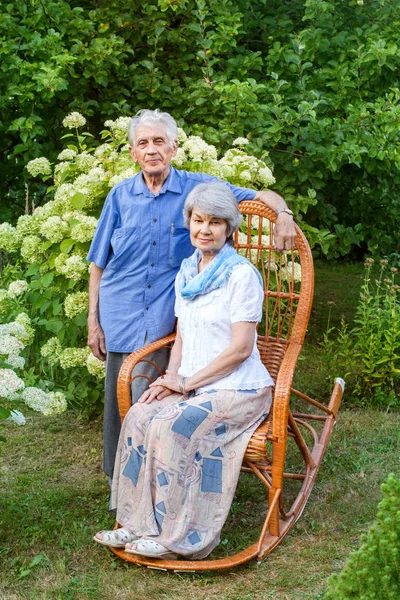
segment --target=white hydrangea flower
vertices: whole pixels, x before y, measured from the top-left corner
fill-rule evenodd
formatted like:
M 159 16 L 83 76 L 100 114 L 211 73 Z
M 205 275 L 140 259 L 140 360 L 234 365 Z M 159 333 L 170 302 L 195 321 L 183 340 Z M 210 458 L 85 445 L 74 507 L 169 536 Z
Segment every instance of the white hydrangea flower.
M 108 183 L 109 187 L 112 187 L 121 181 L 130 177 L 132 177 L 135 175 L 135 171 L 133 167 L 130 167 L 121 173 L 113 176 L 114 177 L 111 177 Z
M 35 234 L 39 233 L 40 227 L 40 221 L 32 215 L 23 215 L 19 217 L 17 223 L 16 230 L 19 240 L 23 240 L 27 235 Z
M 45 238 L 54 243 L 60 242 L 64 239 L 69 235 L 69 228 L 68 224 L 62 218 L 58 216 L 51 216 L 41 225 L 40 232 Z
M 40 157 L 32 160 L 27 163 L 26 168 L 30 174 L 34 177 L 41 174 L 46 175 L 51 174 L 51 165 L 48 159 L 44 157 Z
M 66 148 L 57 156 L 58 160 L 63 161 L 70 161 L 74 159 L 77 154 L 77 152 L 76 151 L 72 149 Z
M 89 171 L 87 175 L 88 175 L 88 181 L 93 182 L 97 183 L 103 181 L 106 177 L 106 173 L 102 167 L 100 166 L 96 166 Z
M 19 241 L 16 228 L 14 228 L 10 223 L 5 222 L 0 224 L 0 247 L 7 252 L 14 252 L 18 249 Z
M 93 169 L 87 174 L 80 174 L 75 180 L 73 185 L 76 192 L 82 193 L 85 197 L 85 209 L 91 209 L 96 203 L 95 201 L 97 197 L 103 199 L 104 190 L 103 185 L 103 181 L 106 177 L 106 173 L 98 166 L 97 168 Z
M 12 334 L 16 337 L 26 345 L 30 345 L 34 341 L 35 331 L 33 327 L 31 327 L 31 320 L 27 313 L 22 312 L 15 318 L 15 322 L 13 324 L 16 328 L 15 332 Z M 22 332 L 20 328 L 22 328 Z
M 183 143 L 183 149 L 188 156 L 191 160 L 198 161 L 210 159 L 217 160 L 217 151 L 215 147 L 206 143 L 203 139 L 198 136 L 191 136 Z
M 113 150 L 111 145 L 108 143 L 104 143 L 96 148 L 94 154 L 96 158 L 101 159 L 105 158 L 109 156 Z
M 282 279 L 284 280 L 291 281 L 293 278 L 295 282 L 301 282 L 302 275 L 301 274 L 301 265 L 298 263 L 292 261 L 288 261 L 286 269 L 283 265 L 282 268 Z
M 174 166 L 178 168 L 182 167 L 185 162 L 187 159 L 185 152 L 183 148 L 178 148 L 176 155 L 172 158 L 172 162 Z
M 72 197 L 76 194 L 76 190 L 72 183 L 62 183 L 57 189 L 54 196 L 56 204 L 60 207 L 62 211 L 66 210 L 70 210 L 73 208 L 71 202 Z
M 25 365 L 25 360 L 23 357 L 10 354 L 6 360 L 7 364 L 11 367 L 15 369 L 23 369 Z
M 248 242 L 247 234 L 240 231 L 238 233 L 238 240 L 239 244 L 247 244 Z
M 0 324 L 0 336 L 11 335 L 18 338 L 19 340 L 23 342 L 23 337 L 26 336 L 26 331 L 22 324 L 15 322 L 12 322 L 4 324 Z
M 240 178 L 244 181 L 252 181 L 252 175 L 250 171 L 249 170 L 245 170 L 240 173 Z
M 64 274 L 64 270 L 66 261 L 67 259 L 67 255 L 63 253 L 61 253 L 56 256 L 54 263 L 54 266 L 57 273 L 62 274 Z
M 9 369 L 0 369 L 0 398 L 10 399 L 15 393 L 19 391 L 24 389 L 25 385 L 22 379 L 19 378 L 13 370 Z
M 41 348 L 40 352 L 43 357 L 47 359 L 49 364 L 53 366 L 59 364 L 62 351 L 62 347 L 60 342 L 57 337 L 53 337 L 48 340 Z
M 77 254 L 72 254 L 66 261 L 64 266 L 63 273 L 67 279 L 80 280 L 83 274 L 87 272 L 87 261 Z
M 278 271 L 278 266 L 276 263 L 276 261 L 274 255 L 271 253 L 269 253 L 266 260 L 264 262 L 265 268 L 268 269 L 268 268 L 273 271 Z
M 8 299 L 7 290 L 1 289 L 0 289 L 0 302 L 6 299 L 7 297 Z
M 75 164 L 78 168 L 80 170 L 85 173 L 88 173 L 92 167 L 93 167 L 96 162 L 96 158 L 92 155 L 86 152 L 82 152 L 82 153 L 77 155 L 76 157 Z
M 61 392 L 50 392 L 47 394 L 48 402 L 46 408 L 42 411 L 45 416 L 50 416 L 62 413 L 66 411 L 67 407 L 67 401 L 64 394 Z
M 70 129 L 74 128 L 78 128 L 83 126 L 86 124 L 86 120 L 84 116 L 78 112 L 72 112 L 64 118 L 63 122 L 63 126 Z
M 105 363 L 97 358 L 91 353 L 90 353 L 86 361 L 86 365 L 89 373 L 102 380 L 105 376 Z
M 228 179 L 234 176 L 235 174 L 235 169 L 231 166 L 227 164 L 225 164 L 220 161 L 221 177 L 223 179 Z
M 0 355 L 17 355 L 23 350 L 25 346 L 17 337 L 10 335 L 4 335 L 0 337 Z
M 68 318 L 72 318 L 88 310 L 88 292 L 78 292 L 71 294 L 67 295 L 64 301 L 64 312 Z
M 53 200 L 48 202 L 42 206 L 36 208 L 33 214 L 33 218 L 34 218 L 42 222 L 51 216 L 61 216 L 60 208 L 60 204 Z
M 231 157 L 230 159 L 233 165 L 240 165 L 246 162 L 246 156 L 242 154 L 238 154 L 236 155 Z
M 46 416 L 49 416 L 54 414 L 58 414 L 66 410 L 66 402 L 64 394 L 60 392 L 53 392 L 47 393 L 39 388 L 33 387 L 26 387 L 22 393 L 22 398 L 27 405 L 34 410 L 40 412 Z
M 188 138 L 188 137 L 185 132 L 182 128 L 178 127 L 178 141 L 182 143 L 183 142 L 185 142 Z
M 64 161 L 59 163 L 55 166 L 54 173 L 54 180 L 56 184 L 60 182 L 63 175 L 71 166 L 71 163 L 67 161 Z
M 18 410 L 12 410 L 7 420 L 8 421 L 14 422 L 16 425 L 20 426 L 24 426 L 26 423 L 26 419 L 22 412 Z
M 98 221 L 95 217 L 84 216 L 79 219 L 80 221 L 79 223 L 74 225 L 71 229 L 71 238 L 76 241 L 81 242 L 91 241 L 93 237 Z
M 128 134 L 128 130 L 131 119 L 130 117 L 120 117 L 115 120 L 112 125 L 111 129 L 116 136 L 122 138 L 126 138 Z
M 67 369 L 68 368 L 86 366 L 86 361 L 88 356 L 90 352 L 90 349 L 86 347 L 87 348 L 65 348 L 62 352 L 60 358 L 60 364 L 63 369 Z
M 22 398 L 27 405 L 34 410 L 42 413 L 44 408 L 47 404 L 47 395 L 44 391 L 39 388 L 34 387 L 30 386 L 25 388 L 21 394 Z
M 8 297 L 14 299 L 21 295 L 27 291 L 29 287 L 28 282 L 24 280 L 16 280 L 12 282 L 11 282 L 8 288 L 7 293 Z
M 250 141 L 246 138 L 242 137 L 237 137 L 232 143 L 233 146 L 244 146 L 248 144 L 249 142 Z
M 274 184 L 276 180 L 272 173 L 272 171 L 266 166 L 259 170 L 259 178 L 261 182 L 267 185 L 269 185 Z
M 104 122 L 104 126 L 109 129 L 112 129 L 114 125 L 114 121 L 110 119 L 109 119 Z

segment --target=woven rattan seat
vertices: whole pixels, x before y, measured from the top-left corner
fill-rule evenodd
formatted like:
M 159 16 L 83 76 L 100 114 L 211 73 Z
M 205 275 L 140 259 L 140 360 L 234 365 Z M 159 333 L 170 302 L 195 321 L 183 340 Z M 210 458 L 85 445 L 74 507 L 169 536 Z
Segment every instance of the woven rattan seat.
M 333 428 L 344 390 L 344 381 L 337 377 L 330 399 L 326 402 L 320 402 L 293 388 L 293 377 L 304 339 L 311 310 L 313 291 L 313 261 L 308 241 L 296 225 L 296 249 L 278 255 L 273 249 L 275 213 L 257 201 L 244 201 L 239 206 L 245 217 L 247 234 L 235 234 L 235 248 L 257 267 L 264 280 L 265 297 L 263 317 L 258 330 L 258 346 L 261 358 L 275 382 L 273 405 L 269 415 L 253 434 L 244 456 L 242 471 L 254 474 L 263 484 L 266 496 L 260 499 L 260 506 L 264 506 L 267 497 L 268 505 L 259 538 L 247 548 L 227 558 L 201 561 L 153 559 L 129 554 L 120 549 L 112 548 L 113 552 L 127 561 L 153 568 L 186 572 L 228 569 L 244 563 L 254 558 L 263 559 L 279 544 L 302 513 L 311 491 Z M 156 349 L 172 345 L 176 337 L 172 334 L 131 354 L 122 365 L 118 381 L 118 399 L 122 421 L 131 406 L 130 388 L 133 368 Z M 288 488 L 292 485 L 298 486 L 295 494 Z

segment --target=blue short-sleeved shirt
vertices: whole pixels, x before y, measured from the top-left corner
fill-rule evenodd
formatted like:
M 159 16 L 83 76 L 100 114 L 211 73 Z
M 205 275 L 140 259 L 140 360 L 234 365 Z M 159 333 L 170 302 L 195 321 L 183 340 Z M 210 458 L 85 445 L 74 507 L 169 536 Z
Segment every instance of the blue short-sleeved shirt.
M 200 173 L 192 173 L 172 168 L 160 192 L 155 196 L 148 188 L 141 173 L 118 184 L 111 190 L 105 202 L 87 258 L 104 270 L 100 283 L 99 298 L 99 316 L 101 326 L 105 334 L 107 352 L 131 352 L 143 346 L 146 334 L 151 342 L 171 333 L 175 327 L 174 304 L 175 300 L 174 281 L 182 260 L 192 254 L 194 249 L 190 242 L 189 230 L 183 226 L 183 206 L 188 193 L 199 183 L 218 181 L 215 177 Z M 257 195 L 255 190 L 237 187 L 227 183 L 239 202 L 246 199 L 251 200 Z

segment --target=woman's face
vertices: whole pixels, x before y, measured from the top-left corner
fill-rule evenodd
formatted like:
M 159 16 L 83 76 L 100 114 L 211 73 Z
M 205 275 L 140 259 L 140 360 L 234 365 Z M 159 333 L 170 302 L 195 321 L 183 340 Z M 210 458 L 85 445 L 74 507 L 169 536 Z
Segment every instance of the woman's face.
M 226 241 L 227 237 L 227 223 L 224 219 L 204 214 L 194 206 L 190 220 L 190 236 L 192 245 L 199 249 L 203 253 L 210 253 L 215 254 L 222 248 Z

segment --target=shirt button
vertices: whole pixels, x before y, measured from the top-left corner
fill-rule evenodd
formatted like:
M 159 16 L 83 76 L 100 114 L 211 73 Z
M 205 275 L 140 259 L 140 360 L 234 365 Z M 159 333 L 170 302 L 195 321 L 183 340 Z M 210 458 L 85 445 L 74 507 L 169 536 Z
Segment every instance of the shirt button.
M 153 221 L 156 222 L 157 222 L 157 218 L 154 218 Z
M 146 310 L 149 310 L 149 307 L 147 305 Z
M 147 287 L 150 289 L 152 287 L 150 283 Z
M 151 267 L 154 267 L 156 265 L 153 263 L 152 262 Z
M 156 244 L 155 240 L 153 243 L 153 246 L 157 245 Z

